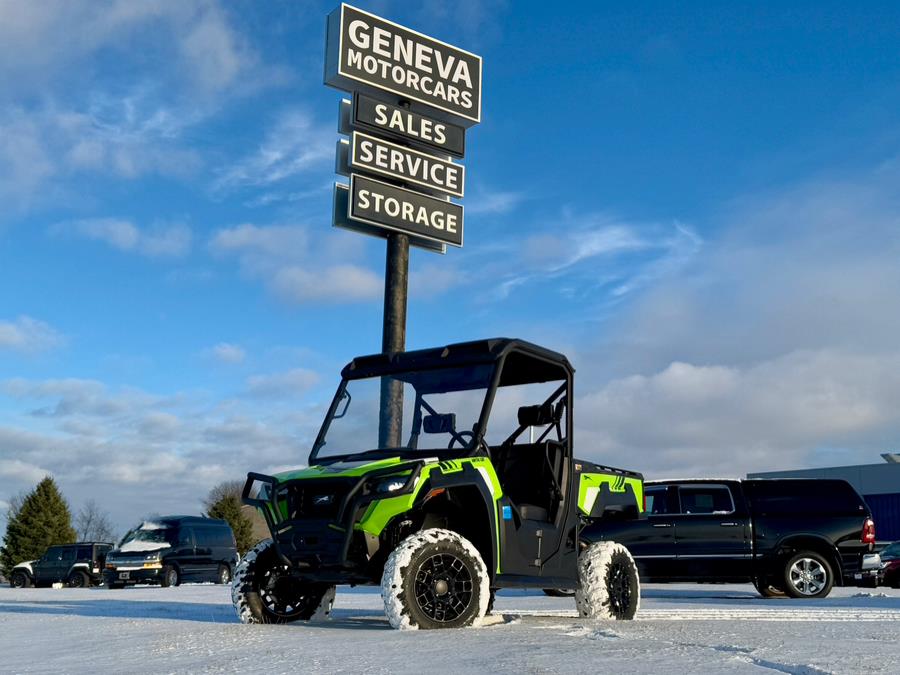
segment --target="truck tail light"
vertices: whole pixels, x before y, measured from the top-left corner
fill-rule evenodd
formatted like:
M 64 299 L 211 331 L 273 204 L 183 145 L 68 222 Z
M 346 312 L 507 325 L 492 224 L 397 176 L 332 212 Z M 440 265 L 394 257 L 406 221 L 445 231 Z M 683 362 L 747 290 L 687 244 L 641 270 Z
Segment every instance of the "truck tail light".
M 876 540 L 875 527 L 875 523 L 871 518 L 867 518 L 864 522 L 862 530 L 861 541 L 867 544 L 874 544 Z

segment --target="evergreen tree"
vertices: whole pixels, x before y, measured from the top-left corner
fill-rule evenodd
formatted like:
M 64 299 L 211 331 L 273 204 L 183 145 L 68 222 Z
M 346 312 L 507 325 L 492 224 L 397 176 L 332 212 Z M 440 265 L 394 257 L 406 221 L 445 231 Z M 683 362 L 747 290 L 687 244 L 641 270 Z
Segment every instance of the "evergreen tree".
M 206 503 L 208 517 L 224 519 L 230 526 L 234 534 L 238 552 L 242 556 L 254 545 L 253 534 L 253 523 L 243 511 L 240 496 L 241 483 L 224 483 L 212 489 Z
M 52 477 L 48 476 L 38 483 L 34 490 L 24 497 L 15 513 L 10 513 L 0 558 L 0 565 L 7 576 L 13 566 L 23 561 L 39 558 L 50 545 L 74 543 L 76 535 L 71 522 L 71 513 L 65 500 Z

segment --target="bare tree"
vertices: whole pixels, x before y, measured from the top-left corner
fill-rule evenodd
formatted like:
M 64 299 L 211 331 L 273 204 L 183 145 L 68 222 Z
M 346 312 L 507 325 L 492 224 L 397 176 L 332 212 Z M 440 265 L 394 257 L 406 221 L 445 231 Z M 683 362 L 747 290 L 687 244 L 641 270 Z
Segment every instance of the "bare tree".
M 78 536 L 79 541 L 99 541 L 116 542 L 114 528 L 107 513 L 101 509 L 92 498 L 84 504 L 76 516 L 74 525 Z
M 7 522 L 9 522 L 15 518 L 18 513 L 27 494 L 26 492 L 22 491 L 9 498 L 8 503 L 8 507 L 4 515 Z
M 226 498 L 231 497 L 235 498 L 240 505 L 242 493 L 244 485 L 244 481 L 238 480 L 232 480 L 230 481 L 224 481 L 214 486 L 209 492 L 206 498 L 203 500 L 204 510 L 208 512 L 212 508 Z

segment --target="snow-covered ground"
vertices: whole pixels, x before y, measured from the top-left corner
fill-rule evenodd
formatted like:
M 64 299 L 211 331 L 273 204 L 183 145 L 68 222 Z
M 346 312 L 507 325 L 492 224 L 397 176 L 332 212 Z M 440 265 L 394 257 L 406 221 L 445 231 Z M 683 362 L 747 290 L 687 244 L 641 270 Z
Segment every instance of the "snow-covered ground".
M 319 625 L 245 626 L 237 623 L 226 586 L 188 585 L 176 588 L 82 589 L 0 589 L 0 671 L 13 673 L 228 672 L 304 673 L 309 672 L 454 672 L 529 673 L 536 672 L 661 672 L 900 673 L 900 590 L 837 589 L 823 601 L 763 600 L 747 585 L 646 585 L 638 621 L 593 623 L 576 618 L 573 599 L 554 599 L 531 593 L 502 591 L 490 626 L 455 631 L 403 632 L 390 629 L 383 615 L 382 601 L 376 589 L 339 589 L 333 619 Z

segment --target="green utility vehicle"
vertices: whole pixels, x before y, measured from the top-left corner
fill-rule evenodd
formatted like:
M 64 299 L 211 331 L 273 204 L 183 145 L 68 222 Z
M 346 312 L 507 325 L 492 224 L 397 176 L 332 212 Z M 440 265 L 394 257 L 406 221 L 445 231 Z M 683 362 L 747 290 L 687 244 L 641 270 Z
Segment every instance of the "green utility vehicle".
M 440 628 L 473 625 L 489 612 L 495 591 L 501 588 L 574 589 L 580 615 L 591 618 L 631 619 L 638 609 L 640 591 L 637 568 L 626 548 L 601 538 L 606 521 L 644 517 L 642 475 L 573 458 L 573 368 L 563 355 L 521 340 L 491 339 L 411 352 L 359 357 L 349 363 L 313 446 L 307 468 L 275 475 L 249 474 L 243 493 L 244 502 L 259 508 L 273 537 L 260 543 L 237 565 L 231 593 L 239 618 L 246 623 L 282 623 L 328 616 L 337 584 L 380 585 L 388 619 L 394 628 Z M 394 405 L 381 408 L 382 397 Z

